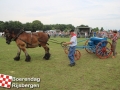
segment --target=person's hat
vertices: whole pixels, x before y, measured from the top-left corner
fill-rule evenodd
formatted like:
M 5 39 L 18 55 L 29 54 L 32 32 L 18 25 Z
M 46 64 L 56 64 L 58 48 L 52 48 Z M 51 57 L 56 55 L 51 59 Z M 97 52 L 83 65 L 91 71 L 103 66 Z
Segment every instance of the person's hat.
M 74 30 L 70 30 L 70 32 L 74 32 Z

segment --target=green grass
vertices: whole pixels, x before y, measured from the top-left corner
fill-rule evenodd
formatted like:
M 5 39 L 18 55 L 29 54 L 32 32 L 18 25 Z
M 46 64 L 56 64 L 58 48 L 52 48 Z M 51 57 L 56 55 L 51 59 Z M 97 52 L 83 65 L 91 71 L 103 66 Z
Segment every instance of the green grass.
M 76 61 L 76 66 L 72 67 L 70 67 L 68 66 L 69 62 L 69 60 L 67 56 L 64 52 L 62 48 L 59 44 L 57 44 L 50 42 L 49 43 L 50 50 L 51 56 L 50 60 L 43 60 L 42 58 L 44 55 L 44 49 L 39 47 L 32 49 L 27 49 L 28 52 L 31 57 L 31 62 L 25 62 L 25 56 L 23 52 L 21 53 L 21 57 L 20 61 L 15 61 L 12 59 L 16 56 L 17 52 L 17 47 L 15 43 L 16 42 L 12 42 L 10 46 L 5 43 L 5 39 L 1 38 L 0 39 L 0 74 L 3 74 L 10 75 L 17 78 L 32 78 L 30 77 L 40 78 L 41 80 L 41 82 L 40 83 L 34 82 L 15 82 L 18 83 L 26 83 L 30 84 L 31 83 L 40 85 L 40 88 L 34 88 L 33 90 L 120 90 L 120 49 L 119 51 L 120 47 L 119 44 L 120 44 L 120 40 L 118 41 L 117 46 L 117 57 L 114 59 L 111 58 L 111 57 L 107 59 L 99 59 L 96 55 L 92 54 L 88 54 L 84 49 L 80 51 L 82 55 L 80 59 L 81 60 Z M 60 42 L 65 41 L 69 41 L 69 38 L 54 38 Z M 30 88 L 19 88 L 19 90 L 31 90 Z M 7 90 L 9 89 L 2 88 L 1 86 L 0 90 Z M 16 88 L 11 88 L 11 90 L 16 90 Z M 82 42 L 81 45 L 82 45 L 86 42 Z M 80 40 L 82 39 L 78 39 L 78 41 Z

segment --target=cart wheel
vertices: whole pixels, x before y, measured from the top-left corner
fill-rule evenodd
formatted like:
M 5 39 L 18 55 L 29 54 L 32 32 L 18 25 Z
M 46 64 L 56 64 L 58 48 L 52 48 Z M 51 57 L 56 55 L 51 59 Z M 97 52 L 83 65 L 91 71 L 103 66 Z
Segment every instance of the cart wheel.
M 81 54 L 79 50 L 75 50 L 75 52 L 74 56 L 75 60 L 79 60 L 81 56 Z
M 66 42 L 61 42 L 61 46 L 63 47 L 65 53 L 68 54 L 69 50 L 69 47 L 66 45 L 64 45 L 62 44 Z
M 104 59 L 110 57 L 112 53 L 112 46 L 110 42 L 106 41 L 101 41 L 103 42 L 98 43 L 96 47 L 96 54 L 99 58 Z
M 91 40 L 87 40 L 85 43 L 85 49 L 88 53 L 92 54 L 95 48 L 91 46 L 91 48 L 88 44 L 88 42 Z
M 67 55 L 69 51 L 67 46 L 65 49 L 64 47 L 64 51 Z
M 63 47 L 66 46 L 62 44 L 66 42 L 61 42 L 61 46 Z

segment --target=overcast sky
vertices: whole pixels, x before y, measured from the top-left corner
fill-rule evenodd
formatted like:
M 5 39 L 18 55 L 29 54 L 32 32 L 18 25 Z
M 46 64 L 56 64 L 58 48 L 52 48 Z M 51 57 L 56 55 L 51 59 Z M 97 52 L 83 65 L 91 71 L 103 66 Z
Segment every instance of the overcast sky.
M 120 30 L 120 0 L 0 0 L 0 21 L 11 21 L 9 20 L 15 21 L 19 21 L 23 23 L 30 22 L 37 20 L 41 21 L 44 24 L 71 24 L 76 27 L 82 24 L 87 25 L 93 28 L 97 27 L 101 28 L 102 27 L 107 30 L 110 29 L 115 29 Z

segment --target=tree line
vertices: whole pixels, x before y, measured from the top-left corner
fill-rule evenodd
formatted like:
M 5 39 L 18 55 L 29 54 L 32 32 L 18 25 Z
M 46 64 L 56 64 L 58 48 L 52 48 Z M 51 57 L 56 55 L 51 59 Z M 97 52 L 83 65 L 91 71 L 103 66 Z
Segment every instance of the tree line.
M 0 32 L 2 32 L 6 29 L 19 28 L 26 30 L 24 31 L 29 31 L 34 32 L 38 30 L 44 30 L 42 31 L 51 30 L 58 30 L 65 31 L 73 29 L 75 29 L 75 27 L 71 24 L 56 24 L 44 25 L 41 21 L 37 20 L 32 21 L 34 22 L 28 22 L 24 24 L 19 21 L 5 21 L 7 22 L 0 21 Z M 97 26 L 96 28 L 91 29 L 94 31 L 102 30 L 100 31 L 103 31 L 104 30 L 102 26 L 100 30 Z M 82 25 L 84 24 L 80 25 L 82 27 L 90 27 L 87 25 Z
M 66 30 L 67 31 L 68 30 L 75 29 L 75 27 L 71 24 L 56 24 L 44 25 L 41 21 L 37 20 L 32 21 L 34 22 L 28 22 L 24 24 L 19 21 L 5 21 L 7 22 L 0 21 L 0 32 L 2 32 L 6 29 L 20 28 L 26 30 L 24 31 L 29 31 L 34 32 L 38 30 L 44 30 L 42 31 L 50 30 L 54 30 L 54 29 L 63 31 Z

